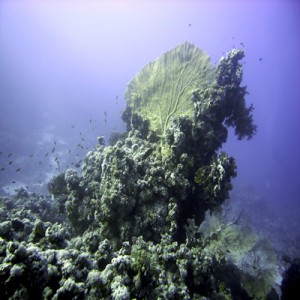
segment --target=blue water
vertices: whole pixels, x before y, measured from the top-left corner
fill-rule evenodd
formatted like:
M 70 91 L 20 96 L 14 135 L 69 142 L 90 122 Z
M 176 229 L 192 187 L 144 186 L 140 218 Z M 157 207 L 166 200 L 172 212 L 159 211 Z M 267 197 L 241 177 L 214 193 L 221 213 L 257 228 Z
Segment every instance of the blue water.
M 104 1 L 9 1 L 0 2 L 0 194 L 11 193 L 20 186 L 28 186 L 29 191 L 46 192 L 46 183 L 53 175 L 66 168 L 78 166 L 88 150 L 93 149 L 98 135 L 105 135 L 107 144 L 111 132 L 126 129 L 119 116 L 125 108 L 124 94 L 127 84 L 144 65 L 160 56 L 164 52 L 187 40 L 206 51 L 215 64 L 224 53 L 234 48 L 245 49 L 244 70 L 244 83 L 248 88 L 247 104 L 254 104 L 254 119 L 259 128 L 257 134 L 251 141 L 238 141 L 232 134 L 224 148 L 237 159 L 238 175 L 234 182 L 234 192 L 249 187 L 260 200 L 253 205 L 244 206 L 250 215 L 254 212 L 267 227 L 284 229 L 282 233 L 276 232 L 278 239 L 290 236 L 290 244 L 300 236 L 298 218 L 300 210 L 300 88 L 300 17 L 300 5 L 295 1 L 197 1 L 113 1 L 109 4 Z

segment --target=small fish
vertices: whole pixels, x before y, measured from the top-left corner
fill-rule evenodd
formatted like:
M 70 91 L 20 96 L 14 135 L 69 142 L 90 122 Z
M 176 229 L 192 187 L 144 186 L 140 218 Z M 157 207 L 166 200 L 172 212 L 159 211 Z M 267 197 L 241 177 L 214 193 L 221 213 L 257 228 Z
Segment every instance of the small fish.
M 16 181 L 12 181 L 13 184 L 17 182 Z
M 32 158 L 33 156 L 33 154 L 32 154 L 28 157 Z
M 189 23 L 188 26 L 191 27 L 191 23 Z
M 105 110 L 104 114 L 107 118 L 107 112 Z
M 86 140 L 83 138 L 80 139 L 84 142 Z
M 8 158 L 12 156 L 12 153 L 9 153 L 7 157 L 8 157 Z
M 1 167 L 1 171 L 4 171 L 6 169 L 3 167 Z
M 17 172 L 21 171 L 21 168 L 17 168 L 16 171 Z
M 73 128 L 75 128 L 75 126 L 73 125 L 70 126 Z
M 53 154 L 55 151 L 55 147 L 53 147 L 52 152 Z
M 43 162 L 39 161 L 39 165 L 42 165 L 42 163 Z
M 46 158 L 49 154 L 48 151 L 45 155 Z
M 13 162 L 14 161 L 9 161 L 9 165 L 11 165 Z
M 69 148 L 68 153 L 71 153 L 71 150 Z
M 74 166 L 77 168 L 81 167 L 80 166 L 79 162 L 78 164 L 77 162 Z
M 104 121 L 105 121 L 106 124 L 107 120 L 106 117 Z
M 55 161 L 58 161 L 58 157 L 59 156 L 55 157 Z
M 4 153 L 1 151 L 0 154 L 1 155 Z
M 259 57 L 259 61 L 262 61 L 264 59 L 260 58 Z
M 91 118 L 89 122 L 92 123 L 92 119 Z
M 56 145 L 56 141 L 54 139 L 54 145 Z

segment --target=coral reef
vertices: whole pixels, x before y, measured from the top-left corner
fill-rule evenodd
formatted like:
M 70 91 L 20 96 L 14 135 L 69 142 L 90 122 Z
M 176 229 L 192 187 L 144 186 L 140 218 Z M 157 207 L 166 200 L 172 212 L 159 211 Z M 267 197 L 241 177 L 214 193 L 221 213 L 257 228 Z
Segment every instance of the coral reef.
M 7 299 L 157 299 L 264 299 L 271 290 L 277 272 L 276 259 L 271 248 L 239 224 L 239 219 L 223 219 L 222 206 L 229 197 L 232 179 L 236 174 L 235 159 L 218 150 L 227 139 L 228 126 L 233 126 L 238 138 L 251 138 L 257 130 L 252 119 L 252 106 L 246 107 L 245 100 L 246 88 L 240 86 L 242 79 L 242 68 L 239 62 L 245 54 L 240 50 L 232 50 L 214 68 L 205 52 L 186 42 L 145 67 L 129 84 L 126 94 L 128 103 L 122 119 L 127 123 L 127 133 L 111 138 L 111 145 L 106 147 L 102 136 L 98 138 L 98 146 L 87 154 L 80 173 L 70 169 L 54 177 L 47 186 L 52 196 L 42 205 L 44 199 L 38 195 L 17 193 L 13 201 L 5 198 L 0 198 L 0 284 L 2 296 Z

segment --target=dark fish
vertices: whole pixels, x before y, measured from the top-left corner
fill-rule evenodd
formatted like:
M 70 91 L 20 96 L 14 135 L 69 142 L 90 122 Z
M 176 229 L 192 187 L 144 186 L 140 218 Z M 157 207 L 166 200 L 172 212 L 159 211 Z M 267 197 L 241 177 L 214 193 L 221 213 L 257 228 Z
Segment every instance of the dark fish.
M 39 165 L 43 164 L 41 163 L 43 162 L 39 161 Z
M 14 181 L 12 181 L 12 183 L 17 183 Z
M 191 27 L 191 23 L 189 23 L 189 27 Z
M 45 157 L 47 157 L 49 153 L 47 152 L 45 155 Z
M 1 171 L 4 171 L 6 169 L 3 167 L 1 167 Z
M 53 154 L 55 151 L 55 147 L 53 147 L 52 152 Z
M 75 126 L 73 125 L 70 126 L 73 128 L 75 128 Z
M 92 119 L 90 119 L 90 123 L 92 123 Z
M 58 161 L 58 157 L 59 156 L 55 157 L 55 161 Z
M 144 154 L 142 158 L 143 159 L 145 159 L 149 157 L 153 151 L 152 147 L 151 149 L 150 147 Z
M 31 159 L 33 156 L 33 154 L 31 154 L 30 157 Z
M 17 168 L 16 171 L 17 172 L 21 171 L 21 168 Z
M 259 61 L 262 61 L 264 59 L 260 58 L 259 57 Z
M 9 161 L 9 165 L 11 165 L 13 162 L 14 161 Z
M 8 157 L 8 158 L 12 156 L 12 153 L 9 153 L 7 157 Z
M 83 138 L 80 139 L 84 142 L 86 140 Z
M 80 166 L 79 162 L 78 164 L 77 162 L 74 166 L 77 168 L 81 167 Z
M 69 149 L 68 153 L 71 153 L 71 150 Z
M 105 121 L 106 124 L 107 120 L 106 117 L 104 121 Z
M 54 145 L 56 145 L 56 141 L 54 139 Z
M 105 110 L 104 114 L 107 118 L 107 112 Z
M 1 155 L 4 153 L 1 151 L 0 154 Z

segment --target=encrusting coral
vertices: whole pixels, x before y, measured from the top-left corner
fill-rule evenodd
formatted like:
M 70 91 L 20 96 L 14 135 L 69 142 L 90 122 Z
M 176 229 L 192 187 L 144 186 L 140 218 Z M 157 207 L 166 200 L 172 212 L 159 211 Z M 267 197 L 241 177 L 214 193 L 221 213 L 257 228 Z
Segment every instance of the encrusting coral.
M 218 153 L 222 145 L 226 141 L 228 126 L 233 126 L 238 138 L 251 138 L 257 129 L 252 120 L 252 106 L 247 107 L 245 102 L 246 88 L 240 86 L 242 79 L 242 68 L 239 62 L 244 56 L 243 50 L 232 50 L 214 67 L 205 52 L 186 42 L 144 67 L 141 71 L 129 84 L 126 92 L 127 106 L 122 118 L 127 124 L 127 132 L 114 138 L 112 145 L 105 147 L 103 137 L 98 138 L 98 145 L 86 155 L 81 174 L 68 170 L 52 179 L 48 186 L 54 198 L 49 207 L 49 219 L 45 220 L 40 213 L 29 219 L 18 211 L 23 204 L 21 197 L 19 207 L 9 213 L 13 221 L 7 218 L 8 200 L 2 199 L 0 238 L 0 286 L 3 294 L 7 299 L 38 297 L 47 299 L 250 299 L 256 295 L 262 300 L 271 289 L 276 270 L 274 260 L 265 260 L 270 266 L 261 267 L 261 279 L 256 273 L 242 265 L 242 260 L 254 246 L 256 240 L 249 237 L 244 248 L 238 223 L 225 223 L 219 218 L 216 226 L 207 225 L 208 212 L 218 211 L 229 195 L 231 180 L 236 174 L 235 160 L 224 152 Z M 253 282 L 259 286 L 265 276 L 264 285 L 254 291 Z M 238 246 L 242 249 L 238 258 Z M 226 272 L 232 275 L 226 278 Z M 33 285 L 39 288 L 33 291 Z

